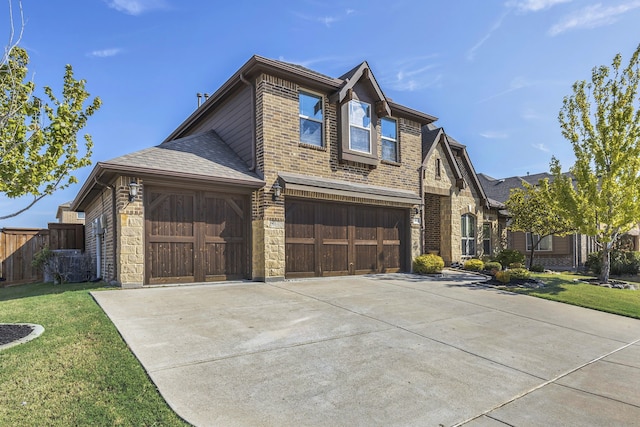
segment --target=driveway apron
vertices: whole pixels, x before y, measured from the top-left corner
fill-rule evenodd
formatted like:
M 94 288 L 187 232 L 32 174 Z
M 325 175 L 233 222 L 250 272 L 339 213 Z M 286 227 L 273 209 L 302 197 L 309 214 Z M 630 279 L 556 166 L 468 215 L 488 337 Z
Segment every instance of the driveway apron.
M 441 278 L 397 274 L 261 283 L 236 283 L 93 292 L 93 296 L 118 329 L 170 406 L 189 423 L 199 426 L 439 426 L 640 425 L 640 320 L 636 320 L 489 288 L 477 284 L 479 277 L 448 271 Z

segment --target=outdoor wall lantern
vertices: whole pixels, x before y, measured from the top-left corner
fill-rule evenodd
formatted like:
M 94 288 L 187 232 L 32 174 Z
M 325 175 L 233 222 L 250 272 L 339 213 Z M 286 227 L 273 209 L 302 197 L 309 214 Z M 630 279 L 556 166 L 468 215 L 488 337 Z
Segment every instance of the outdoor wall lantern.
M 281 197 L 282 192 L 282 188 L 278 181 L 276 181 L 276 182 L 273 186 L 273 200 L 275 201 L 279 201 Z
M 132 180 L 129 185 L 129 193 L 128 198 L 129 202 L 132 202 L 136 197 L 138 193 L 139 184 L 134 180 Z

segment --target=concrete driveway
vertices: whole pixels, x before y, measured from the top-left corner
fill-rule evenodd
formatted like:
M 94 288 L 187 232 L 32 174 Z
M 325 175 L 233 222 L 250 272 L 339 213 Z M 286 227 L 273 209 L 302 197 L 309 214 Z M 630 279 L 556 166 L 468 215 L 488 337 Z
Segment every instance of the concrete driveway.
M 547 425 L 582 426 L 640 426 L 640 321 L 590 310 L 473 285 L 474 277 L 448 271 L 443 278 L 425 278 L 403 274 L 291 281 L 272 284 L 252 283 L 189 286 L 94 292 L 94 298 L 107 313 L 172 408 L 187 421 L 197 426 L 454 426 L 536 426 Z

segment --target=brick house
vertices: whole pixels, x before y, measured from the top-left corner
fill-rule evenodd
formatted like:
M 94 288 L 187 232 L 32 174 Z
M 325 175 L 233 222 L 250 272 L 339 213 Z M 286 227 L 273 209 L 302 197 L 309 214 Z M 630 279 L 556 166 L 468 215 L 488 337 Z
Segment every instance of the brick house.
M 572 234 L 565 236 L 546 236 L 541 242 L 534 256 L 534 263 L 549 269 L 560 270 L 569 270 L 583 267 L 589 253 L 594 252 L 598 250 L 592 238 L 581 234 Z M 541 173 L 524 176 L 517 176 L 497 179 L 481 173 L 477 176 L 487 194 L 494 199 L 503 203 L 508 199 L 511 189 L 522 188 L 524 182 L 535 186 L 540 179 L 551 179 L 551 173 Z M 515 249 L 524 254 L 528 263 L 532 241 L 530 233 L 507 231 L 506 248 Z M 505 216 L 509 215 L 504 211 Z
M 444 260 L 446 265 L 460 263 L 467 259 L 492 255 L 502 248 L 505 232 L 505 217 L 499 214 L 502 204 L 488 197 L 479 181 L 465 147 L 441 129 L 429 124 L 423 131 L 422 193 L 424 194 L 424 252 L 439 254 Z
M 62 204 L 58 206 L 56 213 L 56 218 L 58 221 L 58 223 L 73 224 L 85 224 L 84 212 L 78 212 L 72 211 L 70 207 L 72 202 L 71 201 Z
M 410 271 L 412 258 L 424 252 L 425 237 L 439 235 L 441 243 L 436 249 L 448 261 L 457 261 L 483 244 L 477 232 L 460 238 L 461 217 L 480 228 L 492 215 L 464 148 L 431 125 L 437 118 L 396 103 L 385 96 L 366 61 L 336 79 L 290 63 L 253 56 L 159 145 L 96 164 L 70 208 L 86 213 L 86 247 L 96 261 L 96 276 L 130 286 L 245 278 L 264 282 L 286 278 Z M 439 182 L 433 177 L 436 157 L 443 168 Z M 426 224 L 439 232 L 425 231 Z

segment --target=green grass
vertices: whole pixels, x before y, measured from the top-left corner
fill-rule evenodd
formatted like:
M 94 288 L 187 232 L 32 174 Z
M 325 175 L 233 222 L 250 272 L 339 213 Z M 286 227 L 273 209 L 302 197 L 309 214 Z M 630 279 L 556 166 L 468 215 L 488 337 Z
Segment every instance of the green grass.
M 58 285 L 44 284 L 26 285 L 0 289 L 0 323 L 33 323 L 42 325 L 46 331 L 36 339 L 0 352 L 0 424 L 10 426 L 68 426 L 72 425 L 133 426 L 187 426 L 166 404 L 111 322 L 89 294 L 89 291 L 100 289 L 102 285 L 90 283 Z
M 574 281 L 578 279 L 587 277 L 568 273 L 556 274 L 541 274 L 533 273 L 532 277 L 540 280 L 547 285 L 543 288 L 538 289 L 522 288 L 516 288 L 515 292 L 521 293 L 537 297 L 561 302 L 611 313 L 640 319 L 640 291 L 624 290 L 601 287 Z

